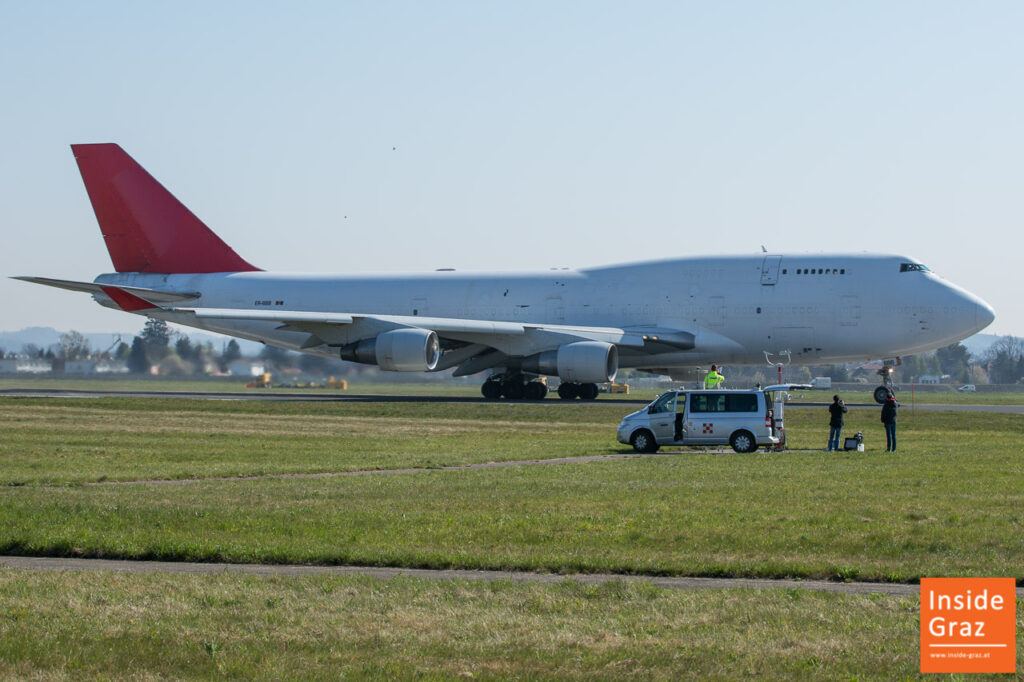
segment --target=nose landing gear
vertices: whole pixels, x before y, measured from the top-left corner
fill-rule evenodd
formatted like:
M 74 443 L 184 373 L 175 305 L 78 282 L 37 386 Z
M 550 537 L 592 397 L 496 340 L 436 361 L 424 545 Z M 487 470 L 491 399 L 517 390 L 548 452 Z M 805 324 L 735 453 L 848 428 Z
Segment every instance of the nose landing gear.
M 876 373 L 882 378 L 882 385 L 877 387 L 873 393 L 874 400 L 879 404 L 884 404 L 890 394 L 894 394 L 896 388 L 892 378 L 892 374 L 894 370 L 893 365 L 886 365 Z

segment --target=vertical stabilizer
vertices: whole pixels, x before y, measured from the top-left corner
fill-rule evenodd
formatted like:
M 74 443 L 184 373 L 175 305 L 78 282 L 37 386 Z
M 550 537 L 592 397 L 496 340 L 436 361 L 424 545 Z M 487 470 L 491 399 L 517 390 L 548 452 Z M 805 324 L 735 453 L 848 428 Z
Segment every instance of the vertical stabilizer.
M 243 259 L 115 143 L 71 145 L 114 267 L 119 272 L 178 273 L 200 273 L 253 271 L 260 270 Z

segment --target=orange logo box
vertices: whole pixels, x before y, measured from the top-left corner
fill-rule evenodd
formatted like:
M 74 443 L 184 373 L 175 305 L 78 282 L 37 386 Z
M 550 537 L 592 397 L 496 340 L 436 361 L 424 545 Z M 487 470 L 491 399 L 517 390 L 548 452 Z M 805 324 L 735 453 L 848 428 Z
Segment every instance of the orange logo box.
M 920 672 L 928 673 L 1014 673 L 1016 655 L 1015 640 L 1016 608 L 1015 578 L 921 578 Z

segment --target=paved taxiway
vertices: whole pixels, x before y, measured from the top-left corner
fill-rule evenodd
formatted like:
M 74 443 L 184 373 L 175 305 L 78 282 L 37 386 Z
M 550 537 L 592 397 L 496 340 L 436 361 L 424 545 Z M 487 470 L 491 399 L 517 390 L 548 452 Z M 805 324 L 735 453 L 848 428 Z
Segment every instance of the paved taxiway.
M 481 397 L 355 394 L 327 393 L 321 394 L 256 391 L 246 393 L 232 392 L 218 392 L 134 391 L 87 389 L 36 389 L 16 388 L 12 389 L 0 389 L 0 397 L 69 398 L 85 398 L 122 397 L 241 401 L 285 402 L 358 402 L 500 404 L 507 401 L 488 400 Z M 903 409 L 1024 414 L 1024 405 L 930 404 L 913 404 L 904 402 Z M 638 407 L 648 403 L 650 399 L 601 399 L 600 404 Z M 515 404 L 573 405 L 578 402 L 550 398 L 542 401 L 515 401 Z M 787 403 L 787 409 L 826 408 L 829 403 Z M 872 403 L 855 404 L 847 403 L 848 407 L 854 409 L 880 409 L 879 405 Z

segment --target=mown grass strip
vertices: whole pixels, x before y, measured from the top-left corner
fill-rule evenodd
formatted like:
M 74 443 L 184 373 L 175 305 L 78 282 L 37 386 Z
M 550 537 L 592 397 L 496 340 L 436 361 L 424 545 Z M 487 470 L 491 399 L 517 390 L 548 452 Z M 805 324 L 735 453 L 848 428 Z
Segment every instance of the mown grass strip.
M 63 399 L 0 399 L 0 484 L 76 483 L 113 480 L 209 478 L 292 473 L 317 473 L 383 468 L 428 468 L 491 461 L 611 453 L 617 449 L 605 426 L 622 409 L 574 406 L 552 410 L 541 406 L 511 405 L 225 403 L 216 401 L 105 399 L 87 402 Z
M 29 487 L 0 490 L 0 552 L 39 555 L 72 555 L 203 561 L 342 564 L 722 576 L 781 577 L 907 581 L 926 575 L 1021 575 L 1022 539 L 1019 531 L 1024 492 L 1007 479 L 986 491 L 963 485 L 975 472 L 946 473 L 941 458 L 911 479 L 881 456 L 814 459 L 806 455 L 734 458 L 718 455 L 693 456 L 607 463 L 368 477 L 194 484 L 184 488 L 163 486 L 53 489 Z M 862 466 L 872 466 L 877 475 L 862 477 Z
M 869 450 L 864 453 L 795 452 L 751 455 L 688 453 L 646 460 L 368 477 L 200 482 L 186 487 L 150 486 L 82 488 L 77 483 L 100 479 L 199 478 L 347 471 L 380 467 L 432 467 L 487 461 L 629 452 L 612 436 L 622 409 L 597 405 L 574 407 L 415 404 L 387 405 L 377 417 L 368 406 L 327 405 L 306 412 L 291 404 L 236 404 L 155 400 L 101 402 L 94 406 L 47 401 L 4 412 L 8 437 L 0 446 L 0 472 L 10 485 L 0 489 L 0 551 L 34 554 L 100 556 L 212 561 L 346 564 L 695 575 L 777 576 L 906 581 L 925 575 L 1008 575 L 1020 578 L 1024 559 L 1024 468 L 1018 443 L 1023 418 L 1018 415 L 923 413 L 901 420 L 899 455 L 878 452 L 881 429 L 874 411 L 850 411 L 846 433 L 864 429 Z M 793 448 L 823 447 L 828 415 L 795 410 L 788 417 Z M 228 431 L 244 417 L 274 425 L 265 433 Z M 430 435 L 408 432 L 408 425 L 423 422 L 450 430 Z M 348 422 L 377 425 L 373 436 L 347 433 Z M 40 426 L 54 409 L 72 416 Z M 102 427 L 121 418 L 133 428 Z M 577 410 L 579 425 L 563 419 Z
M 623 582 L 592 586 L 569 582 L 546 584 L 322 577 L 182 576 L 94 573 L 60 574 L 5 571 L 0 577 L 0 677 L 66 679 L 133 676 L 181 679 L 238 678 L 280 678 L 300 672 L 305 679 L 374 678 L 560 678 L 729 679 L 759 677 L 798 679 L 814 677 L 899 679 L 917 675 L 917 598 L 840 595 L 789 590 L 734 590 L 685 592 Z M 1018 606 L 1018 629 L 1024 610 Z

